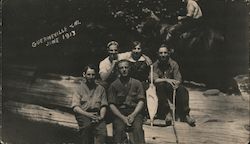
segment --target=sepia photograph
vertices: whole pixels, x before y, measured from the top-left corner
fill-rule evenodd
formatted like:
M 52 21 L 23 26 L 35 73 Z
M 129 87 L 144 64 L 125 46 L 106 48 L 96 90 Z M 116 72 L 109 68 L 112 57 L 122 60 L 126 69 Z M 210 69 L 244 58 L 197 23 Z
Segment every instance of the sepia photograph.
M 250 83 L 249 74 L 250 22 L 250 0 L 245 0 L 0 0 L 1 4 L 0 34 L 0 59 L 1 71 L 0 76 L 1 91 L 0 144 L 248 144 L 250 140 Z

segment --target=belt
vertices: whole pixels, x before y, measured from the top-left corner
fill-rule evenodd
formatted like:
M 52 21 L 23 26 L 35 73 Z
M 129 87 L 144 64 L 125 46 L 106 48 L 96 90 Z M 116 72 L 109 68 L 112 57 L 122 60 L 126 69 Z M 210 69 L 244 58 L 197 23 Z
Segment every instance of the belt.
M 88 109 L 85 111 L 90 112 L 99 112 L 99 109 L 97 108 L 93 108 L 95 109 Z

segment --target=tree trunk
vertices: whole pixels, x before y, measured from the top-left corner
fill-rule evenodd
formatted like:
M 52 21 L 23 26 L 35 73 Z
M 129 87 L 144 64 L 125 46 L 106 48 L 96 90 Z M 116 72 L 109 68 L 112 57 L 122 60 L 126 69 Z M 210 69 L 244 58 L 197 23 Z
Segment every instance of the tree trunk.
M 78 130 L 78 125 L 74 115 L 66 112 L 64 112 L 57 110 L 49 109 L 41 106 L 30 104 L 23 103 L 19 102 L 9 101 L 4 103 L 5 112 L 11 113 L 12 114 L 16 114 L 14 115 L 19 116 L 24 119 L 36 122 L 47 123 L 64 127 L 76 130 Z

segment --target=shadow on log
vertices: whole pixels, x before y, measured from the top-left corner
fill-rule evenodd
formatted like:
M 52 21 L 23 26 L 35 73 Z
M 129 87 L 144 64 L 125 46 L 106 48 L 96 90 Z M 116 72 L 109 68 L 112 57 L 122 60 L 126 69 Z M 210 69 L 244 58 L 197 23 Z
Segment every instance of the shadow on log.
M 39 105 L 48 107 L 66 109 L 70 110 L 71 106 L 71 102 L 74 89 L 77 85 L 81 79 L 81 78 L 76 77 L 59 75 L 51 74 L 36 75 L 36 70 L 33 68 L 29 68 L 15 66 L 15 67 L 8 67 L 8 74 L 6 75 L 6 79 L 4 87 L 6 91 L 4 99 L 11 100 Z
M 74 143 L 79 139 L 77 133 L 78 129 L 78 125 L 72 110 L 71 107 L 72 95 L 76 86 L 78 85 L 81 78 L 61 75 L 49 74 L 38 75 L 35 67 L 17 66 L 8 66 L 6 76 L 5 82 L 3 86 L 5 90 L 3 108 L 4 108 L 3 119 L 4 126 L 3 129 L 4 135 L 3 137 L 4 141 L 14 143 L 52 143 L 61 143 L 65 142 Z
M 74 115 L 69 113 L 51 109 L 45 108 L 41 106 L 30 104 L 23 103 L 11 101 L 8 101 L 4 103 L 5 112 L 7 113 L 11 113 L 21 117 L 21 118 L 36 122 L 47 123 L 49 123 L 53 125 L 58 126 L 64 127 L 77 131 L 79 127 L 75 118 Z

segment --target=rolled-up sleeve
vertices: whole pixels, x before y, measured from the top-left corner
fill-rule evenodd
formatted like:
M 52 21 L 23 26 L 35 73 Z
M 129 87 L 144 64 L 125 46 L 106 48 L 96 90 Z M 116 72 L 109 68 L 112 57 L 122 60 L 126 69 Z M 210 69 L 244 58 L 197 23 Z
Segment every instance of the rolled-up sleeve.
M 138 81 L 138 88 L 137 93 L 138 91 L 137 99 L 138 101 L 143 100 L 141 101 L 145 101 L 145 93 L 142 83 Z
M 187 7 L 187 12 L 186 16 L 191 17 L 191 19 L 194 15 L 196 9 L 193 3 L 194 2 L 190 2 L 188 3 L 186 9 Z
M 181 82 L 182 81 L 182 77 L 180 72 L 179 67 L 177 63 L 175 63 L 173 69 L 173 73 L 174 79 L 180 81 Z
M 160 78 L 160 75 L 158 73 L 158 67 L 157 63 L 154 63 L 153 66 L 153 81 L 154 81 L 159 78 Z M 150 72 L 149 79 L 151 75 L 151 70 Z
M 153 79 L 154 81 L 159 78 L 159 76 L 157 72 L 155 70 L 153 73 Z
M 103 90 L 101 97 L 101 107 L 108 106 L 108 103 L 106 93 L 104 87 Z
M 77 106 L 80 106 L 81 105 L 80 100 L 81 102 L 81 96 L 79 94 L 78 90 L 76 90 L 73 95 L 72 97 L 72 101 L 71 108 L 73 108 Z
M 107 64 L 106 66 L 105 61 L 101 61 L 99 65 L 99 74 L 106 73 L 107 73 L 107 68 L 106 70 Z

